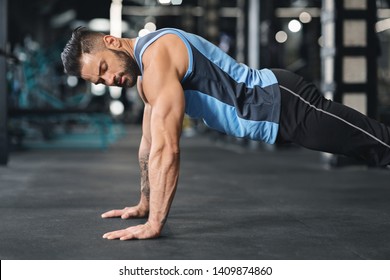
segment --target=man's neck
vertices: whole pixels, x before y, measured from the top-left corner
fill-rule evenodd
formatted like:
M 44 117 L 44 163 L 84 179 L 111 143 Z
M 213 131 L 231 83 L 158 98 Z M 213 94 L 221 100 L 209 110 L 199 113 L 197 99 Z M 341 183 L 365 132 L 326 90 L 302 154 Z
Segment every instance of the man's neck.
M 133 39 L 129 38 L 121 38 L 123 47 L 125 52 L 130 56 L 133 58 L 134 58 L 134 47 L 136 39 L 134 37 Z

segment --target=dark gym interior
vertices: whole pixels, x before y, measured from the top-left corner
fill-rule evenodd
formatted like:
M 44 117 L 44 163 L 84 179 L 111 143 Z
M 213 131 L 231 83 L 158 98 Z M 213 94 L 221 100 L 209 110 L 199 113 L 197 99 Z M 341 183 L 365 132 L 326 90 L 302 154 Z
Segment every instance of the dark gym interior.
M 5 260 L 80 260 L 127 259 L 152 260 L 198 259 L 339 260 L 388 260 L 390 256 L 390 171 L 388 167 L 372 167 L 353 159 L 309 150 L 292 145 L 270 145 L 226 136 L 210 130 L 198 120 L 184 118 L 181 140 L 181 167 L 178 188 L 162 236 L 154 240 L 112 241 L 101 238 L 105 232 L 143 223 L 144 219 L 102 219 L 99 215 L 108 210 L 134 205 L 139 201 L 140 181 L 138 149 L 142 133 L 141 128 L 143 105 L 136 88 L 126 89 L 95 85 L 64 74 L 60 55 L 74 28 L 82 26 L 107 33 L 119 31 L 122 37 L 136 37 L 164 27 L 179 28 L 205 37 L 237 60 L 254 68 L 284 68 L 299 74 L 316 85 L 326 97 L 352 107 L 390 126 L 390 0 L 286 0 L 268 1 L 246 0 L 173 0 L 169 1 L 147 0 L 62 1 L 58 0 L 0 0 L 0 259 Z

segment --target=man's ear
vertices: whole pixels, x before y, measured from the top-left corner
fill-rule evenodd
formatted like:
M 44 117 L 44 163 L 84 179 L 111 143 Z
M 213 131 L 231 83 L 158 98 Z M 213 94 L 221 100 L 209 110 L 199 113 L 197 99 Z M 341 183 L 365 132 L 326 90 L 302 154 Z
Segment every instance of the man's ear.
M 116 37 L 109 35 L 105 35 L 103 38 L 103 40 L 105 44 L 106 47 L 112 49 L 117 49 L 121 47 L 121 43 L 119 39 Z

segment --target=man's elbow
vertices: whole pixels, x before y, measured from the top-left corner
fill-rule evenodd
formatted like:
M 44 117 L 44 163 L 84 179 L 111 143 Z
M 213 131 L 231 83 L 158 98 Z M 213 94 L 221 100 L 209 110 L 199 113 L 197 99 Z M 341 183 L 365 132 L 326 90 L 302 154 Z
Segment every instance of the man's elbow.
M 168 145 L 164 147 L 161 152 L 163 157 L 167 160 L 170 161 L 174 161 L 180 158 L 180 147 L 177 145 Z
M 160 169 L 168 169 L 178 164 L 180 159 L 180 150 L 179 146 L 175 145 L 165 145 L 159 149 L 155 149 L 150 155 L 150 160 L 151 162 L 156 164 Z

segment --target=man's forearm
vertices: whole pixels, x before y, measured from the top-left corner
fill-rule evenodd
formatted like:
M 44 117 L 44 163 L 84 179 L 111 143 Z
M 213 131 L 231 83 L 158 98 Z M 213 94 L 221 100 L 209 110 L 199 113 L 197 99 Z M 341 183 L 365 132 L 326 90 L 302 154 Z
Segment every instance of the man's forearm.
M 140 203 L 149 209 L 150 193 L 149 171 L 149 157 L 150 153 L 148 152 L 144 153 L 139 156 L 139 161 L 141 176 L 141 198 Z
M 151 185 L 150 204 L 150 209 L 148 222 L 157 230 L 161 231 L 166 221 L 175 193 L 178 181 L 180 157 L 179 153 L 168 153 L 158 152 L 153 155 L 151 153 L 149 176 Z

